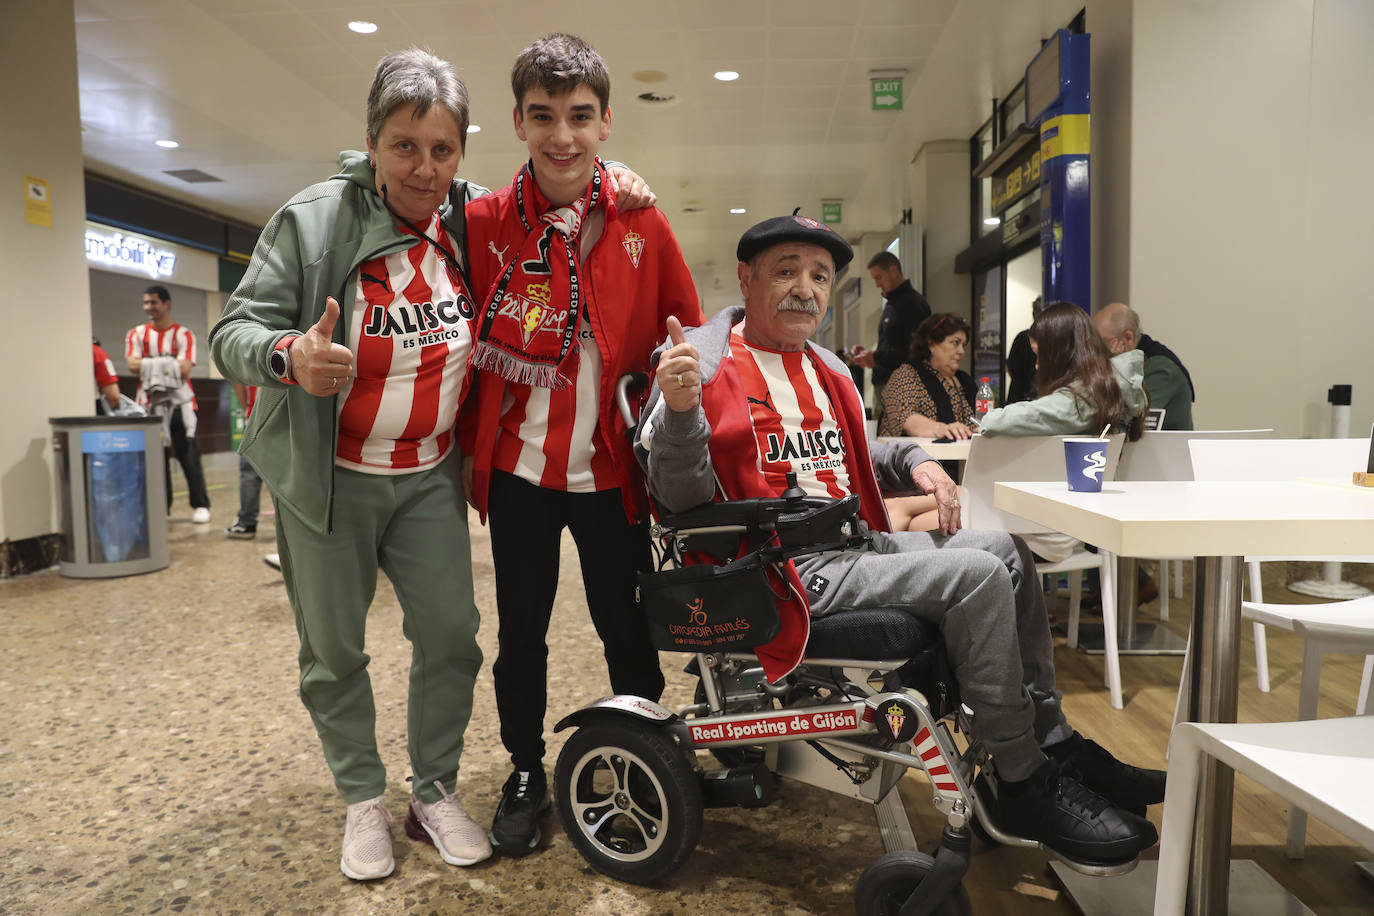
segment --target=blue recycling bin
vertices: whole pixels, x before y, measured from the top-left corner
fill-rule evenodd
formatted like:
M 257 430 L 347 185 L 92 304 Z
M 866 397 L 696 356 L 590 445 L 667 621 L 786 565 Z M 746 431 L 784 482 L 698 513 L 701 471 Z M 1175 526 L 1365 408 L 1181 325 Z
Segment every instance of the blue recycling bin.
M 71 417 L 50 419 L 53 429 L 53 446 L 58 465 L 61 526 L 63 545 L 58 567 L 62 575 L 80 578 L 115 577 L 159 570 L 169 566 L 165 504 L 165 485 L 161 421 L 155 417 Z

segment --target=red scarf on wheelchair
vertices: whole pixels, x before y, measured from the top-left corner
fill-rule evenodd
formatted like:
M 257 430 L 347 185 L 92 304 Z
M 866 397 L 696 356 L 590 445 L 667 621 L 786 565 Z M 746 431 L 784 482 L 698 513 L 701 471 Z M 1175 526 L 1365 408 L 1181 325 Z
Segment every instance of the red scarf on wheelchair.
M 702 406 L 712 429 L 708 446 L 723 499 L 779 496 L 768 484 L 759 470 L 758 451 L 745 391 L 728 349 L 716 373 L 702 384 Z M 861 496 L 860 516 L 873 530 L 886 531 L 890 529 L 868 446 L 863 408 L 848 372 L 841 377 L 808 348 L 807 352 L 830 399 L 846 444 L 846 464 L 853 491 Z M 809 608 L 802 583 L 791 560 L 783 569 L 790 597 L 776 601 L 782 625 L 776 638 L 754 650 L 770 682 L 775 682 L 793 670 L 804 656 L 809 633 Z

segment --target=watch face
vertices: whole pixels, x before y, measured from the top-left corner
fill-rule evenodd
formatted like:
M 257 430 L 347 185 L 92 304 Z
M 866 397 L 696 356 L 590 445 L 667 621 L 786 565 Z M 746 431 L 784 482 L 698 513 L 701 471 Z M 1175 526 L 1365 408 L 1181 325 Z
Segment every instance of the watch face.
M 285 379 L 287 372 L 287 359 L 284 352 L 280 350 L 274 350 L 271 354 L 269 360 L 269 367 L 274 374 L 279 378 Z

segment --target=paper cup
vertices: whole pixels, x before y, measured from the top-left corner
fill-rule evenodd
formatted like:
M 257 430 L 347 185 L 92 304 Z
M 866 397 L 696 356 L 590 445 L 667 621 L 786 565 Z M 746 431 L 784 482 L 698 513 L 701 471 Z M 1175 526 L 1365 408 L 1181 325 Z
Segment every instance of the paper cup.
M 1100 492 L 1106 464 L 1106 457 L 1109 443 L 1106 439 L 1088 438 L 1069 438 L 1064 440 L 1068 488 L 1072 491 L 1089 492 Z

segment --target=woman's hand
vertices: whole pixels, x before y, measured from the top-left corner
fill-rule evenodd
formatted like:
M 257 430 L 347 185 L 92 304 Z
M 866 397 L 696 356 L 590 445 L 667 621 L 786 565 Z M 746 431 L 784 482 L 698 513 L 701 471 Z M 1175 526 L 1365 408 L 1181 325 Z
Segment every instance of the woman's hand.
M 687 342 L 680 322 L 676 317 L 669 315 L 666 322 L 669 340 L 673 345 L 661 355 L 655 373 L 655 379 L 667 407 L 677 412 L 684 412 L 697 406 L 700 400 L 701 380 L 698 350 L 693 345 Z
M 332 341 L 332 334 L 340 313 L 339 305 L 333 297 L 328 297 L 324 313 L 317 323 L 290 344 L 290 359 L 291 375 L 300 387 L 310 394 L 320 398 L 336 395 L 353 372 L 353 355 L 348 348 Z
M 656 196 L 641 176 L 625 167 L 615 166 L 608 170 L 612 183 L 617 208 L 621 210 L 634 210 L 653 206 L 656 201 Z
M 973 434 L 971 429 L 966 424 L 954 422 L 956 423 L 940 423 L 937 428 L 938 432 L 935 438 L 951 438 L 957 440 L 969 439 Z

